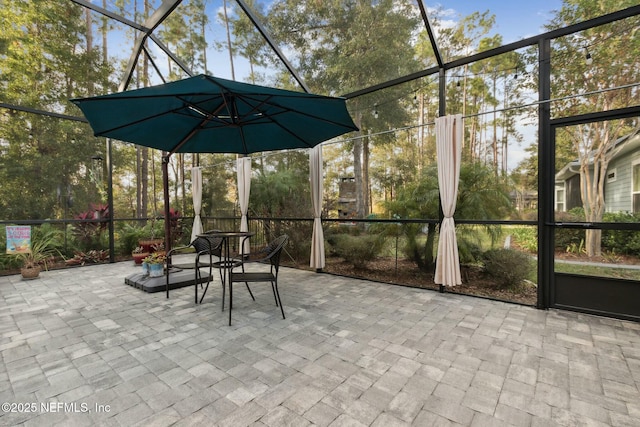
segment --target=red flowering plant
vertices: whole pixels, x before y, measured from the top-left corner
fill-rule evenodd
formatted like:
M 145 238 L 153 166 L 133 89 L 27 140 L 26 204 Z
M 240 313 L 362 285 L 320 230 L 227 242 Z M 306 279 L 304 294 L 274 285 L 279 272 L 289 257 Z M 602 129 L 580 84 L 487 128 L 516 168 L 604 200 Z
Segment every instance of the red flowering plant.
M 96 244 L 100 242 L 100 238 L 103 231 L 108 227 L 108 220 L 110 217 L 110 213 L 108 205 L 99 203 L 95 204 L 92 203 L 89 210 L 80 213 L 74 217 L 76 221 L 73 226 L 74 235 L 83 248 L 90 249 Z

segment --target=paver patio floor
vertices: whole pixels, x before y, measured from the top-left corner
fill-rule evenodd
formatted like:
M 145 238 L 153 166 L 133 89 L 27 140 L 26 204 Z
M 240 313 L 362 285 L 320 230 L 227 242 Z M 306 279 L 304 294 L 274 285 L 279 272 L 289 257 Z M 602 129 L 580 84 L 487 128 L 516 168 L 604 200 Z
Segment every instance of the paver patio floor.
M 640 426 L 640 324 L 567 312 L 545 311 L 506 303 L 282 268 L 280 290 L 287 318 L 283 321 L 268 284 L 252 285 L 257 302 L 253 302 L 243 287 L 235 285 L 233 323 L 229 328 L 227 312 L 221 312 L 221 291 L 218 279 L 212 284 L 202 305 L 194 305 L 192 287 L 172 291 L 168 300 L 163 293 L 148 294 L 124 284 L 124 277 L 138 270 L 130 262 L 45 272 L 36 280 L 24 281 L 18 276 L 0 277 L 0 396 L 3 403 L 0 425 L 121 426 L 207 425 L 224 426 L 450 426 Z

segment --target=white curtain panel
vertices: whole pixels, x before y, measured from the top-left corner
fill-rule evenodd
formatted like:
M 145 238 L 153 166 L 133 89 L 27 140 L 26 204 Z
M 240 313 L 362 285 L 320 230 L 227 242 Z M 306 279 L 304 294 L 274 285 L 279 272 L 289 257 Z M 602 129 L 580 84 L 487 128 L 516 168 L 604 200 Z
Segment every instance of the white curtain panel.
M 241 220 L 240 231 L 244 232 L 248 231 L 248 222 L 247 217 L 251 179 L 251 157 L 242 157 L 237 159 L 237 183 L 239 203 L 241 211 Z M 250 254 L 250 244 L 249 239 L 244 239 L 244 249 L 243 247 L 244 254 Z
M 460 171 L 463 131 L 463 120 L 461 114 L 442 117 L 436 119 L 436 134 L 437 156 L 438 176 L 440 196 L 444 217 L 440 227 L 440 231 L 435 276 L 435 283 L 447 286 L 453 286 L 461 284 L 460 266 L 455 227 L 453 216 L 455 211 Z
M 202 173 L 200 167 L 193 167 L 191 170 L 192 192 L 193 206 L 195 215 L 191 235 L 191 242 L 196 239 L 197 235 L 202 234 L 203 230 L 201 218 L 202 196 Z
M 311 192 L 314 218 L 311 248 L 310 267 L 317 269 L 325 268 L 325 259 L 324 238 L 321 220 L 323 188 L 323 169 L 322 148 L 318 145 L 309 151 Z

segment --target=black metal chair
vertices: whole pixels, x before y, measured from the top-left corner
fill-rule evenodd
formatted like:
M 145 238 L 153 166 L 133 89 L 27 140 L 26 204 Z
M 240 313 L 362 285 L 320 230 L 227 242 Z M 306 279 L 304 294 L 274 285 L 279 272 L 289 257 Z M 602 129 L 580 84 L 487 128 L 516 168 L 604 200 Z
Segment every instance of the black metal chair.
M 262 282 L 270 282 L 272 287 L 273 292 L 276 305 L 280 307 L 283 318 L 285 320 L 285 316 L 278 288 L 278 277 L 281 254 L 284 247 L 288 241 L 288 237 L 286 234 L 277 238 L 258 251 L 244 258 L 241 266 L 243 272 L 238 272 L 231 269 L 229 276 L 229 325 L 231 325 L 232 297 L 233 295 L 232 290 L 234 282 L 244 282 L 253 298 L 253 295 L 249 287 L 249 283 Z M 270 270 L 267 272 L 249 272 L 245 271 L 245 265 L 257 262 L 270 265 Z
M 209 268 L 206 284 L 206 286 L 200 299 L 201 303 L 208 289 L 214 263 L 213 256 L 220 258 L 222 249 L 222 239 L 218 238 L 205 236 L 204 233 L 188 245 L 171 249 L 167 254 L 166 267 L 166 297 L 169 298 L 170 273 L 185 270 L 195 270 L 194 282 L 195 294 L 195 303 L 198 304 L 198 284 L 202 287 L 203 282 L 201 268 Z M 173 263 L 173 256 L 188 253 L 192 253 L 195 249 L 195 256 L 192 261 Z

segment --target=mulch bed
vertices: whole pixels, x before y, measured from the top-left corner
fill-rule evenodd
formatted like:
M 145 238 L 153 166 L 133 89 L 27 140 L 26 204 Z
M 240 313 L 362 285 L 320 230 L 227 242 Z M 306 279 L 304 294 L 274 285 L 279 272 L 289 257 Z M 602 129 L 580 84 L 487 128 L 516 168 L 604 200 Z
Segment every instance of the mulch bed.
M 366 269 L 355 269 L 353 265 L 344 261 L 340 258 L 328 257 L 323 272 L 358 278 L 397 285 L 408 286 L 426 289 L 438 290 L 440 285 L 434 284 L 434 274 L 420 271 L 414 263 L 406 259 L 380 258 L 367 264 Z M 537 287 L 533 284 L 523 284 L 515 288 L 504 289 L 499 287 L 476 266 L 461 266 L 462 285 L 446 289 L 446 292 L 477 296 L 528 305 L 535 305 L 537 300 Z M 75 268 L 61 261 L 48 266 L 50 270 L 69 268 Z M 20 274 L 20 269 L 2 271 L 1 275 Z M 117 261 L 128 259 L 127 257 L 118 257 Z M 304 268 L 304 265 L 296 265 L 295 268 Z
M 381 258 L 367 264 L 367 269 L 356 269 L 350 264 L 339 258 L 326 258 L 326 265 L 323 271 L 329 273 L 387 283 L 435 290 L 439 289 L 439 285 L 434 283 L 434 274 L 420 271 L 414 263 L 405 259 Z M 537 288 L 535 284 L 529 283 L 524 283 L 518 287 L 505 289 L 499 287 L 476 266 L 461 266 L 462 285 L 446 289 L 446 292 L 477 296 L 528 305 L 535 305 L 537 300 Z

